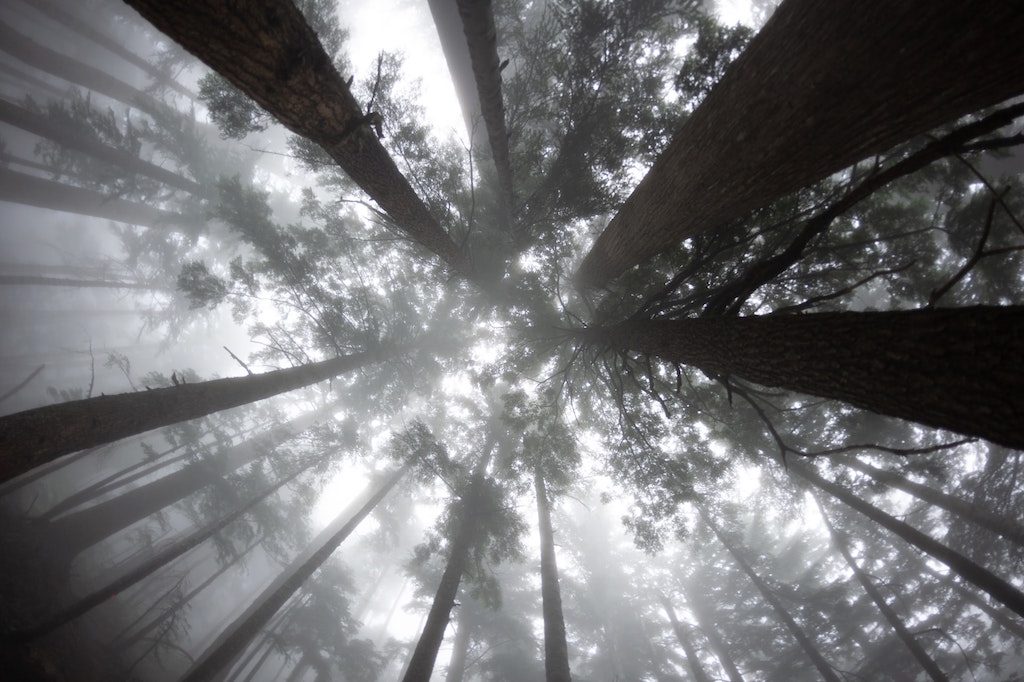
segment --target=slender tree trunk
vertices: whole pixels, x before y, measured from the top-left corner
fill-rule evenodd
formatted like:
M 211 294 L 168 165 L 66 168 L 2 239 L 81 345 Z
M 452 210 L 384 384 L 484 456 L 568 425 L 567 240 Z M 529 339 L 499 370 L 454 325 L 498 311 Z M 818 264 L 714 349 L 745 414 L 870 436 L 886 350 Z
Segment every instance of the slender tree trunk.
M 668 616 L 677 639 L 684 652 L 694 680 L 696 682 L 711 682 L 711 679 L 701 664 L 698 657 L 697 652 L 688 634 L 678 620 L 671 603 L 666 596 L 662 595 L 661 600 L 664 608 Z
M 321 533 L 311 546 L 296 558 L 292 565 L 262 592 L 247 609 L 230 624 L 195 662 L 183 678 L 187 682 L 205 681 L 216 672 L 225 668 L 244 650 L 247 644 L 284 604 L 326 560 L 399 481 L 406 472 L 404 467 L 392 473 L 369 499 L 361 505 L 353 516 L 348 512 L 344 513 Z
M 0 170 L 0 200 L 14 203 L 154 228 L 182 223 L 183 218 L 177 214 L 127 200 L 108 197 L 93 190 L 73 186 L 4 168 Z
M 815 494 L 815 499 L 822 517 L 830 533 L 833 544 L 844 559 L 868 595 L 900 639 L 930 678 L 935 682 L 949 682 L 949 679 L 908 629 L 895 611 L 888 604 L 885 599 L 866 573 L 859 566 L 850 553 L 844 537 L 838 532 L 829 519 L 821 502 Z
M 935 489 L 929 486 L 912 481 L 896 473 L 883 470 L 852 457 L 841 460 L 847 466 L 891 487 L 908 493 L 923 501 L 954 514 L 1013 542 L 1024 547 L 1024 528 L 1018 523 L 1008 516 L 999 516 L 982 507 Z
M 218 533 L 257 505 L 264 501 L 309 468 L 312 463 L 287 476 L 224 516 L 161 550 L 127 573 L 85 595 L 72 604 L 32 627 L 13 634 L 23 640 L 32 640 L 43 636 L 81 616 L 126 589 L 137 583 Z
M 625 322 L 617 327 L 584 331 L 578 335 L 593 343 L 655 355 L 667 361 L 697 367 L 713 377 L 732 376 L 765 385 L 840 400 L 868 410 L 985 438 L 1017 449 L 1024 446 L 1024 306 L 1009 306 L 879 312 L 851 312 L 706 318 Z
M 867 517 L 918 549 L 946 565 L 963 579 L 984 591 L 1019 615 L 1024 617 L 1024 594 L 1010 583 L 968 558 L 861 499 L 849 491 L 825 479 L 812 469 L 798 462 L 790 463 L 789 470 Z
M 474 512 L 483 479 L 485 463 L 490 457 L 485 456 L 475 472 L 463 499 L 459 501 L 458 530 L 450 545 L 447 562 L 421 634 L 403 677 L 402 682 L 429 682 L 450 616 L 462 577 L 469 559 L 469 553 L 476 535 L 478 523 Z
M 290 130 L 320 145 L 345 171 L 386 212 L 397 227 L 439 257 L 457 273 L 488 286 L 474 270 L 466 252 L 457 245 L 420 200 L 370 128 L 359 105 L 302 15 L 290 0 L 250 0 L 241 4 L 233 0 L 209 0 L 200 4 L 169 2 L 162 0 L 126 0 L 159 29 L 239 88 Z
M 795 620 L 769 586 L 751 567 L 704 510 L 700 508 L 700 513 L 703 519 L 737 564 L 753 583 L 767 603 L 771 606 L 776 615 L 798 642 L 825 682 L 842 682 L 838 675 L 819 651 L 811 639 Z
M 454 640 L 452 654 L 444 682 L 462 682 L 465 675 L 467 657 L 471 633 L 475 625 L 473 613 L 463 606 L 459 614 L 457 630 Z
M 966 601 L 984 613 L 996 623 L 1019 639 L 1024 640 L 1024 627 L 1016 620 L 1008 616 L 1005 610 L 994 607 L 975 592 L 962 584 L 951 575 L 941 575 L 925 562 L 920 562 L 922 572 L 930 575 L 949 589 L 958 593 Z
M 687 602 L 696 619 L 701 630 L 707 638 L 715 654 L 731 682 L 745 682 L 730 654 L 729 649 L 722 637 L 713 619 L 709 615 L 706 603 L 701 595 L 691 587 L 684 585 Z
M 170 289 L 156 286 L 145 283 L 104 280 L 85 280 L 19 275 L 0 275 L 0 286 L 42 286 L 80 288 L 132 289 L 158 292 L 163 291 L 170 291 Z
M 1024 29 L 1024 15 L 1015 4 L 997 0 L 972 2 L 905 0 L 897 4 L 875 0 L 786 0 L 681 129 L 585 257 L 576 278 L 582 285 L 599 286 L 636 264 L 704 230 L 710 230 L 790 192 L 939 125 L 1000 102 L 1024 91 L 1024 52 L 1018 48 Z
M 180 385 L 140 392 L 90 398 L 32 409 L 0 418 L 0 481 L 6 480 L 43 463 L 74 451 L 124 438 L 128 436 L 253 402 L 332 378 L 336 376 L 386 359 L 392 352 L 374 350 L 261 374 Z
M 537 501 L 541 556 L 542 597 L 544 623 L 544 641 L 546 682 L 570 682 L 571 678 L 564 620 L 560 592 L 558 571 L 555 552 L 549 503 L 540 465 L 535 468 L 535 488 Z

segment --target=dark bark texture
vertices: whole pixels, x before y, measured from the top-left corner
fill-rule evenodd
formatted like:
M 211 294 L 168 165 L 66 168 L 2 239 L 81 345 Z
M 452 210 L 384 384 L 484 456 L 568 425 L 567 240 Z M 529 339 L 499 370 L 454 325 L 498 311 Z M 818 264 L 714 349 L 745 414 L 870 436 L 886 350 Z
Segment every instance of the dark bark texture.
M 4 481 L 62 455 L 150 430 L 249 403 L 325 380 L 384 359 L 384 353 L 369 351 L 311 364 L 259 374 L 108 396 L 101 396 L 40 407 L 0 417 L 0 481 Z
M 315 34 L 291 0 L 205 0 L 201 2 L 154 0 L 125 0 L 148 21 L 231 82 L 292 131 L 320 145 L 370 197 L 374 199 L 400 230 L 435 254 L 459 274 L 473 280 L 475 273 L 465 254 L 429 212 L 380 143 L 341 75 L 337 72 Z
M 849 312 L 628 322 L 610 329 L 590 331 L 591 339 L 619 348 L 652 354 L 669 361 L 694 366 L 715 377 L 737 377 L 764 385 L 840 400 L 868 410 L 984 438 L 1015 448 L 1024 448 L 1024 307 L 1018 306 L 875 312 Z
M 896 3 L 879 0 L 786 0 L 684 125 L 588 253 L 576 276 L 583 286 L 599 286 L 634 265 L 702 231 L 709 230 L 855 162 L 958 117 L 998 103 L 1024 91 L 1024 50 L 1020 49 L 1024 15 L 1017 4 L 1003 0 L 906 0 Z

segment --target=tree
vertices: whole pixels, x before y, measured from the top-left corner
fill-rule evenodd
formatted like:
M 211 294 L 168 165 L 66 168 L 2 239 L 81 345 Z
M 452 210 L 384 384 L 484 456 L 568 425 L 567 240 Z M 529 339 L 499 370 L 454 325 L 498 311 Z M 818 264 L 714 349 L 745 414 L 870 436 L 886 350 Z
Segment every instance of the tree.
M 544 625 L 545 671 L 547 682 L 568 682 L 571 678 L 566 640 L 564 619 L 562 613 L 560 589 L 558 582 L 558 570 L 554 548 L 554 536 L 551 521 L 549 504 L 541 467 L 538 463 L 535 473 L 535 486 L 538 510 L 538 522 L 541 540 L 541 569 Z
M 1014 403 L 1024 384 L 1024 370 L 1008 358 L 1024 357 L 1019 347 L 1024 335 L 1024 307 L 1006 306 L 878 312 L 854 312 L 629 321 L 614 327 L 589 329 L 578 334 L 594 345 L 651 354 L 671 363 L 691 365 L 716 378 L 738 377 L 760 384 L 841 400 L 865 409 L 989 439 L 1013 447 L 1024 447 L 1024 437 L 1014 416 L 1024 411 L 1024 405 Z
M 381 349 L 326 360 L 316 363 L 255 375 L 159 388 L 143 392 L 90 398 L 33 409 L 0 418 L 0 480 L 6 480 L 45 462 L 74 451 L 101 444 L 159 427 L 248 403 L 332 378 L 343 372 L 351 371 L 382 360 L 390 355 L 389 351 Z
M 685 653 L 686 659 L 695 682 L 710 682 L 710 677 L 703 667 L 698 657 L 697 652 L 689 635 L 678 620 L 671 603 L 667 597 L 662 596 L 661 600 L 667 616 L 668 616 L 674 632 L 680 645 Z
M 633 265 L 676 244 L 699 231 L 713 229 L 780 196 L 950 120 L 1008 99 L 1024 90 L 1020 75 L 1024 60 L 1015 46 L 1021 18 L 1001 3 L 970 7 L 922 2 L 896 13 L 884 2 L 870 7 L 851 1 L 824 6 L 809 0 L 786 0 L 689 119 L 585 257 L 576 278 L 584 286 L 600 286 Z M 953 59 L 951 49 L 978 57 L 968 61 Z

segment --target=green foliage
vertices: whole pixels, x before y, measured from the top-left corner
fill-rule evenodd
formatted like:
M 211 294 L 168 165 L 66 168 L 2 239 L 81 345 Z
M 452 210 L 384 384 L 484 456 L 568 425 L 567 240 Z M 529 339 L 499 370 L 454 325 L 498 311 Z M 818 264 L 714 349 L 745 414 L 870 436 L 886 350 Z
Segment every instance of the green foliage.
M 686 108 L 691 112 L 704 100 L 718 81 L 722 78 L 729 66 L 741 53 L 753 36 L 755 31 L 741 24 L 729 27 L 721 25 L 711 15 L 701 15 L 696 18 L 697 37 L 675 80 L 675 88 Z

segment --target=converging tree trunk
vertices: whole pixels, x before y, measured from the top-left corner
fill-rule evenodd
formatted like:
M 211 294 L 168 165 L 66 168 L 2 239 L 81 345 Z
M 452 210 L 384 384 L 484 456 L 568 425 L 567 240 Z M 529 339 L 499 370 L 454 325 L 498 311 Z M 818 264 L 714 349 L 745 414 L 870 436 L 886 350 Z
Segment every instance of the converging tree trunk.
M 775 199 L 936 126 L 1024 92 L 1024 51 L 1019 49 L 1024 17 L 1017 6 L 1000 0 L 969 2 L 906 0 L 897 4 L 875 0 L 785 0 L 678 133 L 585 257 L 576 278 L 584 286 L 600 286 L 632 266 L 700 231 L 713 229 Z
M 866 592 L 901 641 L 911 653 L 929 677 L 935 682 L 950 682 L 945 674 L 905 625 L 893 608 L 889 606 L 885 599 L 869 577 L 856 562 L 850 552 L 845 539 L 837 530 L 829 519 L 821 502 L 815 495 L 821 515 L 829 531 L 834 545 Z
M 711 682 L 711 678 L 704 669 L 698 657 L 696 649 L 693 644 L 689 635 L 684 629 L 683 625 L 679 622 L 671 603 L 667 597 L 662 595 L 661 600 L 674 632 L 679 643 L 683 650 L 695 682 Z
M 730 654 L 728 646 L 719 631 L 717 625 L 711 615 L 702 595 L 698 594 L 696 589 L 688 586 L 684 586 L 687 603 L 695 617 L 702 632 L 708 640 L 711 647 L 731 682 L 745 682 Z
M 331 555 L 349 535 L 384 498 L 406 473 L 405 467 L 390 474 L 379 488 L 354 512 L 347 510 L 334 521 L 313 541 L 312 545 L 293 561 L 292 565 L 257 596 L 253 603 L 228 626 L 195 662 L 183 678 L 184 682 L 204 682 L 235 659 L 273 616 Z
M 1024 306 L 989 307 L 877 312 L 849 312 L 632 321 L 611 328 L 586 330 L 579 335 L 592 342 L 654 355 L 667 361 L 693 366 L 714 377 L 735 377 L 765 385 L 840 400 L 868 410 L 984 438 L 1015 448 L 1024 448 Z
M 537 501 L 541 556 L 542 606 L 544 621 L 544 642 L 546 682 L 571 682 L 571 677 L 558 574 L 549 504 L 541 467 L 538 462 L 535 471 L 535 489 Z
M 967 557 L 861 499 L 849 491 L 825 479 L 812 468 L 795 461 L 787 469 L 862 514 L 918 549 L 944 564 L 963 579 L 984 591 L 1019 615 L 1024 617 L 1024 594 L 1010 583 Z
M 361 368 L 386 359 L 392 352 L 376 349 L 319 362 L 265 373 L 155 389 L 139 392 L 89 398 L 46 406 L 0 417 L 0 481 L 6 480 L 62 455 L 150 430 L 256 401 L 332 378 L 342 373 Z
M 953 495 L 948 494 L 926 485 L 908 479 L 902 475 L 875 467 L 858 459 L 850 457 L 840 461 L 847 466 L 891 487 L 908 493 L 927 503 L 947 511 L 1024 547 L 1024 528 L 1008 515 L 997 515 L 979 505 L 973 504 Z
M 320 145 L 370 197 L 374 199 L 399 229 L 442 259 L 455 272 L 471 280 L 479 280 L 467 256 L 429 212 L 371 130 L 368 119 L 361 108 L 298 8 L 289 0 L 251 0 L 241 4 L 233 0 L 210 0 L 200 3 L 181 3 L 158 0 L 125 0 L 157 28 L 214 69 L 292 131 Z
M 702 518 L 732 557 L 736 563 L 752 582 L 780 620 L 799 643 L 801 648 L 826 682 L 842 682 L 838 675 L 820 652 L 809 636 L 800 626 L 767 584 L 745 560 L 739 552 L 718 527 L 703 508 L 698 508 Z

